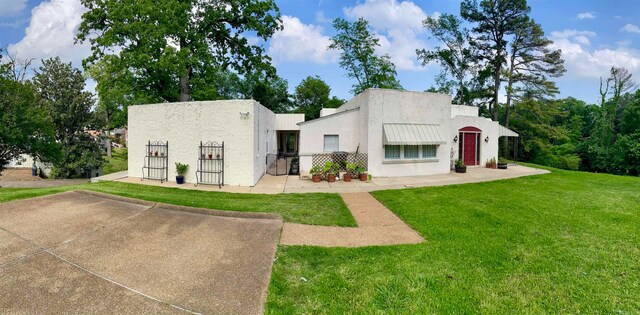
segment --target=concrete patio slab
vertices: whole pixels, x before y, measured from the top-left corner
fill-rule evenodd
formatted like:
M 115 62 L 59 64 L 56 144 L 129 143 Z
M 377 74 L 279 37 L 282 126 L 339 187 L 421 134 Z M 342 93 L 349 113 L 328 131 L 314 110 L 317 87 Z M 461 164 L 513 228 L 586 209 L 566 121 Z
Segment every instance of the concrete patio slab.
M 159 208 L 155 208 L 110 228 L 56 248 L 54 252 L 97 273 L 153 296 L 163 301 L 203 313 L 222 313 L 255 314 L 262 313 L 262 302 L 265 298 L 270 276 L 272 262 L 276 250 L 281 222 L 269 219 L 251 219 L 208 216 L 200 214 L 180 212 Z
M 12 313 L 169 313 L 174 312 L 258 314 L 262 313 L 274 257 L 282 225 L 282 218 L 271 214 L 253 214 L 241 213 L 235 218 L 232 213 L 165 205 L 94 193 L 69 192 L 60 194 L 0 204 L 0 285 L 0 310 Z M 209 213 L 217 213 L 225 216 L 214 216 Z
M 4 314 L 103 314 L 107 313 L 116 314 L 168 314 L 184 312 L 165 304 L 147 298 L 132 291 L 102 279 L 75 267 L 47 253 L 42 253 L 25 259 L 19 264 L 12 264 L 5 266 L 0 266 L 0 286 L 2 290 L 0 297 L 0 308 Z
M 144 205 L 127 203 L 111 199 L 99 198 L 77 192 L 67 192 L 50 196 L 34 198 L 0 204 L 0 228 L 8 230 L 45 248 L 51 247 L 74 239 L 79 236 L 127 218 L 150 207 L 150 205 Z
M 152 180 L 146 180 L 142 181 L 138 178 L 131 177 L 121 178 L 114 181 L 165 187 L 211 191 L 219 191 L 237 193 L 252 193 L 267 194 L 290 193 L 344 193 L 367 192 L 381 190 L 410 188 L 459 184 L 481 182 L 544 174 L 550 171 L 519 165 L 509 165 L 508 170 L 489 169 L 481 167 L 470 167 L 465 174 L 452 173 L 438 175 L 409 177 L 392 177 L 388 178 L 376 177 L 367 182 L 355 179 L 350 182 L 338 181 L 331 183 L 324 181 L 314 183 L 308 179 L 302 179 L 297 176 L 278 176 L 264 175 L 255 187 L 231 186 L 224 186 L 220 189 L 218 186 L 204 185 L 195 186 L 191 184 L 178 185 L 173 181 L 163 182 Z

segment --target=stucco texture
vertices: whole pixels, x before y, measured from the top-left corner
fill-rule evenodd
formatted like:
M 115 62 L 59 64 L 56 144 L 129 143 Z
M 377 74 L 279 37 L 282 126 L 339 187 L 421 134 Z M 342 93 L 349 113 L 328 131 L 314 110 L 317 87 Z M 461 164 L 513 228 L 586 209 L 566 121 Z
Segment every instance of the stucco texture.
M 129 145 L 128 158 L 130 177 L 143 177 L 142 169 L 145 160 L 146 144 L 150 141 L 168 141 L 168 181 L 175 181 L 175 162 L 189 164 L 189 170 L 185 177 L 186 182 L 195 184 L 200 142 L 215 141 L 219 143 L 224 141 L 225 146 L 224 157 L 224 185 L 241 186 L 254 186 L 265 172 L 266 156 L 267 152 L 274 153 L 276 149 L 275 114 L 253 100 L 228 100 L 224 101 L 212 101 L 156 104 L 132 106 L 128 108 Z M 246 117 L 242 117 L 241 112 L 250 114 Z

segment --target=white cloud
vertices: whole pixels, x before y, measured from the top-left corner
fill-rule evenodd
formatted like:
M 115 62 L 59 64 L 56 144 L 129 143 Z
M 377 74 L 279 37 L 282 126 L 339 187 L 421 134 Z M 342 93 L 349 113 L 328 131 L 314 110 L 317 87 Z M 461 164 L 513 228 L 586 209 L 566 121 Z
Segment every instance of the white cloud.
M 327 18 L 322 10 L 316 12 L 316 22 L 320 24 L 324 24 L 329 23 L 332 21 L 331 19 Z
M 625 31 L 631 33 L 639 33 L 640 35 L 640 27 L 639 27 L 636 25 L 630 24 L 626 24 L 625 26 L 621 28 L 621 31 Z
M 328 36 L 323 35 L 323 28 L 312 24 L 304 24 L 296 17 L 288 16 L 284 15 L 282 19 L 283 30 L 276 32 L 273 36 L 267 53 L 273 58 L 274 63 L 280 63 L 288 61 L 310 61 L 322 64 L 328 63 L 337 60 L 337 52 L 327 49 L 331 42 Z
M 8 16 L 20 13 L 26 7 L 27 1 L 28 0 L 0 0 L 0 16 Z
M 427 18 L 427 14 L 418 6 L 412 1 L 382 0 L 367 0 L 352 7 L 344 8 L 344 13 L 346 17 L 355 20 L 361 17 L 367 20 L 380 39 L 380 46 L 379 53 L 388 53 L 396 66 L 400 70 L 423 70 L 416 58 L 415 50 L 426 47 L 426 43 L 417 36 L 425 31 L 422 25 L 423 20 Z
M 617 47 L 606 47 L 590 48 L 589 43 L 584 41 L 584 38 L 595 37 L 596 33 L 589 31 L 564 30 L 559 32 L 552 32 L 550 37 L 554 41 L 553 48 L 562 50 L 562 56 L 565 61 L 565 66 L 567 70 L 566 76 L 572 77 L 593 78 L 604 77 L 608 76 L 609 69 L 613 66 L 628 68 L 633 73 L 637 75 L 640 71 L 640 51 L 630 48 L 622 43 L 618 43 Z
M 44 2 L 33 8 L 29 25 L 26 29 L 24 38 L 17 43 L 8 46 L 9 52 L 21 58 L 28 58 L 45 59 L 51 57 L 59 56 L 64 61 L 69 62 L 73 62 L 75 66 L 80 66 L 81 60 L 90 54 L 89 43 L 74 45 L 74 39 L 78 28 L 81 22 L 81 16 L 87 9 L 77 0 L 52 0 Z
M 584 13 L 580 13 L 575 16 L 579 19 L 594 19 L 595 17 L 595 13 L 593 12 L 582 12 Z

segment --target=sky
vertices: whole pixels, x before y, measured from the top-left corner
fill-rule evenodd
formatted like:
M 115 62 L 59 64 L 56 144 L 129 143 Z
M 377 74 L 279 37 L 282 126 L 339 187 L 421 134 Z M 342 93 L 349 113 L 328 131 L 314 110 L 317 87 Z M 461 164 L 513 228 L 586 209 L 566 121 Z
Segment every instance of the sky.
M 271 57 L 279 75 L 287 80 L 291 92 L 306 76 L 318 76 L 330 85 L 333 95 L 349 100 L 352 96 L 350 92 L 353 82 L 338 65 L 339 53 L 327 48 L 335 32 L 330 23 L 339 16 L 353 22 L 361 16 L 368 20 L 380 43 L 378 54 L 388 53 L 396 66 L 400 82 L 406 90 L 422 91 L 434 85 L 434 79 L 440 70 L 437 64 L 422 66 L 416 58 L 415 49 L 431 49 L 438 45 L 421 26 L 426 17 L 444 13 L 459 14 L 460 0 L 276 0 L 282 16 L 283 30 L 278 32 L 267 42 L 261 43 Z M 598 99 L 599 77 L 607 77 L 611 66 L 627 67 L 640 82 L 640 0 L 529 0 L 531 15 L 542 27 L 548 37 L 554 41 L 553 48 L 562 50 L 567 70 L 564 76 L 555 80 L 561 91 L 560 97 L 572 96 L 590 103 L 596 103 Z M 83 58 L 87 57 L 90 51 L 88 45 L 74 44 L 74 37 L 85 9 L 78 0 L 0 0 L 0 48 L 20 58 L 47 58 L 56 56 L 79 67 Z M 89 90 L 96 83 L 88 83 Z

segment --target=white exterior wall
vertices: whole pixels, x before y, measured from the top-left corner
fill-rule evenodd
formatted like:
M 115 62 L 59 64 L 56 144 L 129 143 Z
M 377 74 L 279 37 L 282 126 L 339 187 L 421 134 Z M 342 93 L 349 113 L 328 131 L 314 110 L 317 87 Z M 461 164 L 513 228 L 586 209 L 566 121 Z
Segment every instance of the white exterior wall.
M 358 109 L 355 109 L 315 120 L 312 123 L 300 125 L 300 140 L 299 155 L 300 171 L 303 176 L 307 175 L 312 166 L 312 154 L 323 153 L 324 145 L 324 135 L 339 135 L 339 151 L 355 152 L 360 142 L 360 131 L 357 127 L 360 122 L 360 114 Z
M 479 115 L 479 108 L 475 106 L 459 105 L 452 105 L 451 108 L 451 118 L 458 116 L 467 116 L 478 117 Z
M 253 107 L 253 111 L 250 116 L 254 121 L 253 135 L 254 147 L 253 174 L 253 183 L 249 185 L 240 185 L 245 186 L 254 186 L 267 171 L 267 154 L 277 154 L 276 118 L 275 114 L 257 102 L 254 102 Z
M 185 178 L 186 182 L 195 183 L 198 157 L 198 147 L 201 142 L 216 141 L 225 143 L 224 180 L 226 185 L 253 186 L 264 173 L 267 134 L 265 130 L 270 130 L 273 137 L 271 141 L 275 144 L 275 115 L 253 100 L 230 100 L 224 101 L 189 102 L 130 106 L 128 110 L 129 144 L 128 154 L 129 176 L 141 178 L 147 141 L 169 141 L 168 165 L 169 181 L 175 181 L 175 162 L 185 163 L 190 166 Z M 248 119 L 241 118 L 240 112 L 249 112 Z
M 276 124 L 276 130 L 281 131 L 288 131 L 299 130 L 299 126 L 297 124 L 305 121 L 305 114 L 275 114 Z
M 320 112 L 320 117 L 323 117 L 336 113 L 337 109 L 335 108 L 322 108 Z
M 459 134 L 460 129 L 468 126 L 472 126 L 481 129 L 480 144 L 480 166 L 484 166 L 486 161 L 492 158 L 498 159 L 499 141 L 499 123 L 483 117 L 458 116 L 452 119 L 451 131 L 449 139 L 452 139 Z M 452 160 L 458 159 L 459 155 L 458 151 L 459 147 L 458 148 L 459 143 L 455 143 L 452 147 L 453 156 Z M 489 138 L 489 142 L 484 142 L 487 135 Z
M 449 173 L 450 140 L 438 147 L 437 160 L 416 162 L 410 161 L 384 161 L 383 124 L 388 123 L 433 124 L 438 125 L 442 133 L 446 134 L 451 125 L 450 114 L 450 108 L 451 100 L 450 96 L 442 94 L 376 89 L 371 89 L 364 92 L 368 97 L 368 158 L 369 174 L 380 177 L 415 176 Z

